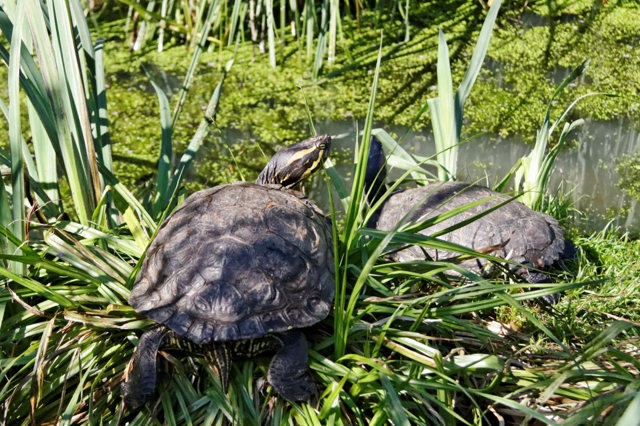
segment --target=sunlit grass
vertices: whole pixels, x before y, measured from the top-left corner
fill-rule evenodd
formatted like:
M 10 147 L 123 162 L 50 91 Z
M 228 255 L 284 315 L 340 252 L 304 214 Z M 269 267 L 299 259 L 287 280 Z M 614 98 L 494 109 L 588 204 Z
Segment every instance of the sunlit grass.
M 549 424 L 614 423 L 622 416 L 632 416 L 637 407 L 638 375 L 637 329 L 635 280 L 639 245 L 606 233 L 578 241 L 579 258 L 569 263 L 560 284 L 531 285 L 510 277 L 490 281 L 448 263 L 424 261 L 409 265 L 390 262 L 382 256 L 394 243 L 445 244 L 405 232 L 379 233 L 364 229 L 368 214 L 363 187 L 369 137 L 374 132 L 392 149 L 398 145 L 386 132 L 373 128 L 381 55 L 373 78 L 367 119 L 355 157 L 352 191 L 341 190 L 341 200 L 334 200 L 334 244 L 337 280 L 335 312 L 306 333 L 311 346 L 310 365 L 320 393 L 308 403 L 292 404 L 275 395 L 265 380 L 267 361 L 264 357 L 235 363 L 228 395 L 223 394 L 215 370 L 202 360 L 162 351 L 160 392 L 138 413 L 124 411 L 119 387 L 140 333 L 153 323 L 130 309 L 126 301 L 146 246 L 163 218 L 178 201 L 183 176 L 215 117 L 223 81 L 215 89 L 201 125 L 177 168 L 166 162 L 176 113 L 162 100 L 161 172 L 145 200 L 138 200 L 113 176 L 108 159 L 106 104 L 99 54 L 93 63 L 89 40 L 59 37 L 44 30 L 35 35 L 39 44 L 33 47 L 41 65 L 32 62 L 27 45 L 21 57 L 8 55 L 19 48 L 1 51 L 11 70 L 8 83 L 14 92 L 22 89 L 34 105 L 27 132 L 11 113 L 9 124 L 19 154 L 28 135 L 48 134 L 40 143 L 60 141 L 76 147 L 77 164 L 96 163 L 97 176 L 91 167 L 77 171 L 63 160 L 65 179 L 78 189 L 71 193 L 79 222 L 58 218 L 60 206 L 26 217 L 9 197 L 19 193 L 22 179 L 6 179 L 0 190 L 0 250 L 0 282 L 5 290 L 0 294 L 0 396 L 3 422 L 9 425 L 48 424 L 272 424 L 348 425 L 415 424 L 495 424 L 502 420 L 521 423 L 530 418 Z M 19 2 L 17 17 L 2 14 L 3 32 L 7 38 L 13 33 L 6 24 L 30 11 L 26 19 L 40 19 L 45 11 L 61 32 L 85 34 L 86 25 L 77 0 L 70 0 L 72 14 L 63 0 L 51 0 L 49 9 L 41 9 L 38 1 Z M 72 70 L 54 80 L 54 63 L 45 63 L 49 53 L 63 62 L 63 51 L 83 58 Z M 539 296 L 560 290 L 567 291 L 559 305 L 546 311 L 534 302 Z M 407 175 L 427 176 L 416 167 L 422 162 L 397 149 L 391 161 L 409 161 Z M 62 82 L 75 99 L 58 98 L 45 89 L 54 81 Z M 26 165 L 32 191 L 43 200 L 52 196 L 36 188 L 42 176 Z M 35 165 L 56 165 L 44 150 L 35 153 Z M 15 148 L 11 154 L 0 151 L 2 164 L 14 172 Z M 100 155 L 92 156 L 79 148 L 81 142 L 91 143 Z M 18 200 L 31 212 L 37 196 Z M 345 205 L 344 222 L 336 223 L 335 209 Z M 46 188 L 57 196 L 59 178 Z M 84 188 L 80 171 L 88 175 L 89 188 Z M 464 278 L 445 275 L 453 268 Z M 341 177 L 334 173 L 333 184 L 339 186 Z

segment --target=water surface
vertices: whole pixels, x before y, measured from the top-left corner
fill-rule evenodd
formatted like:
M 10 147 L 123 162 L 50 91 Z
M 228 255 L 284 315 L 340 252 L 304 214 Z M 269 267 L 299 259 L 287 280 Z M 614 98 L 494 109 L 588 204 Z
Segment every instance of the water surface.
M 549 190 L 554 195 L 559 191 L 570 196 L 574 208 L 583 213 L 575 215 L 573 224 L 583 231 L 599 231 L 609 224 L 620 228 L 621 232 L 640 233 L 640 218 L 635 214 L 638 207 L 638 201 L 617 187 L 620 177 L 615 170 L 616 160 L 625 154 L 632 154 L 640 151 L 640 135 L 629 120 L 621 119 L 607 122 L 589 121 L 572 133 L 572 148 L 563 150 L 558 156 L 550 179 Z M 478 183 L 490 187 L 501 180 L 521 157 L 528 154 L 532 147 L 515 138 L 503 138 L 497 135 L 482 135 L 460 146 L 458 162 L 458 180 Z M 334 157 L 343 159 L 336 165 L 340 174 L 350 183 L 349 179 L 353 170 L 353 161 L 344 161 L 345 156 L 351 160 L 355 142 L 356 126 L 354 122 L 317 123 L 317 132 L 334 135 Z M 431 131 L 410 131 L 403 145 L 404 149 L 421 156 L 431 156 L 435 154 L 433 135 Z M 329 205 L 326 185 L 316 180 L 310 195 L 325 208 Z M 407 129 L 400 126 L 379 126 L 400 138 L 405 135 Z M 403 171 L 390 171 L 390 179 L 398 178 Z M 558 132 L 551 137 L 559 137 Z M 359 123 L 361 130 L 364 123 Z

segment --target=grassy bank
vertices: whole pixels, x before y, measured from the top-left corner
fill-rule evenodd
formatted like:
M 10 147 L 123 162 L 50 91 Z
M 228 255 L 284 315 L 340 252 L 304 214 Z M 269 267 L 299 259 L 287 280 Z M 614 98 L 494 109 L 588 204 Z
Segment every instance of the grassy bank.
M 576 240 L 579 256 L 558 266 L 556 283 L 531 284 L 508 272 L 486 278 L 460 270 L 455 264 L 427 260 L 414 264 L 392 263 L 385 256 L 402 233 L 376 234 L 365 228 L 367 209 L 361 190 L 374 118 L 391 116 L 385 101 L 390 97 L 379 53 L 377 66 L 358 68 L 306 89 L 316 118 L 338 98 L 352 96 L 367 104 L 364 132 L 355 162 L 352 193 L 341 191 L 334 205 L 344 205 L 344 220 L 339 223 L 332 208 L 336 288 L 334 308 L 327 318 L 306 331 L 311 348 L 310 365 L 319 394 L 310 401 L 293 404 L 276 395 L 266 381 L 266 358 L 235 362 L 227 395 L 212 365 L 201 359 L 162 352 L 160 392 L 138 413 L 123 407 L 120 386 L 139 338 L 152 322 L 129 307 L 127 300 L 146 248 L 163 220 L 181 200 L 180 184 L 187 182 L 190 189 L 238 178 L 252 179 L 266 157 L 279 144 L 304 132 L 304 104 L 290 84 L 299 78 L 293 71 L 265 72 L 253 68 L 248 47 L 240 51 L 233 65 L 215 52 L 206 59 L 172 139 L 170 108 L 157 108 L 154 99 L 165 100 L 132 74 L 142 56 L 106 50 L 111 72 L 104 82 L 99 45 L 93 46 L 78 1 L 53 0 L 48 10 L 35 0 L 17 3 L 17 17 L 0 16 L 5 36 L 12 35 L 12 57 L 1 51 L 8 65 L 10 153 L 0 151 L 2 163 L 9 172 L 0 191 L 0 301 L 0 416 L 7 425 L 50 424 L 199 424 L 338 425 L 481 424 L 538 422 L 553 425 L 604 424 L 628 425 L 640 417 L 637 293 L 640 245 L 607 232 Z M 229 146 L 220 138 L 205 138 L 215 127 L 246 126 L 245 117 L 256 120 L 256 140 Z M 172 152 L 197 151 L 206 139 L 214 157 L 197 165 L 198 176 L 189 182 L 190 153 L 177 165 L 169 160 Z M 184 63 L 148 50 L 143 53 L 163 68 L 181 71 Z M 33 27 L 38 66 L 30 54 L 15 55 Z M 323 91 L 339 89 L 349 74 L 363 85 L 330 97 Z M 538 296 L 563 291 L 559 304 L 551 307 L 540 305 Z M 136 197 L 112 172 L 137 185 Z M 332 185 L 339 189 L 344 177 L 330 174 Z M 28 112 L 21 111 L 21 96 L 30 98 Z M 130 174 L 131 163 L 145 171 L 141 175 Z M 70 201 L 56 200 L 60 186 Z M 457 77 L 462 73 L 461 62 L 453 62 Z M 464 274 L 464 279 L 446 272 L 453 269 Z M 224 79 L 223 65 L 232 70 Z M 258 92 L 258 99 L 242 96 Z M 56 31 L 45 31 L 47 21 Z M 21 70 L 30 77 L 19 79 Z

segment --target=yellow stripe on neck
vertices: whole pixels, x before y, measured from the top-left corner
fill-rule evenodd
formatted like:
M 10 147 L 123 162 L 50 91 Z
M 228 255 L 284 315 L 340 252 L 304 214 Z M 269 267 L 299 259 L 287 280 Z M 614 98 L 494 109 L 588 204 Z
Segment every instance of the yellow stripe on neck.
M 308 167 L 306 167 L 300 178 L 295 182 L 288 186 L 292 186 L 305 179 L 315 171 L 319 164 L 322 158 L 322 155 L 317 155 L 321 153 L 320 152 L 317 147 L 313 147 L 306 149 L 295 152 L 287 161 L 285 167 L 308 156 L 313 158 L 313 163 Z M 277 179 L 279 175 L 284 169 L 279 169 L 274 175 L 273 183 L 278 180 L 282 183 L 286 181 L 290 177 L 290 173 L 281 179 Z M 316 153 L 315 158 L 310 156 L 314 153 Z

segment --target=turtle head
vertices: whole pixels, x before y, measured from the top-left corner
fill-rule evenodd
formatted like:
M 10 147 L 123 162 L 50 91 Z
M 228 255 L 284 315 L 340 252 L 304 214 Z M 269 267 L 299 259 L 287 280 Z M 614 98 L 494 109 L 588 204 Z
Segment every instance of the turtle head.
M 261 184 L 279 184 L 287 188 L 290 188 L 308 177 L 321 167 L 324 162 L 328 157 L 331 145 L 331 138 L 327 135 L 315 136 L 282 149 L 273 156 L 260 174 L 256 183 Z
M 386 159 L 381 142 L 375 137 L 375 136 L 371 136 L 371 140 L 370 144 L 364 183 L 365 187 L 365 191 L 369 205 L 374 205 L 386 190 L 385 182 L 386 178 Z

